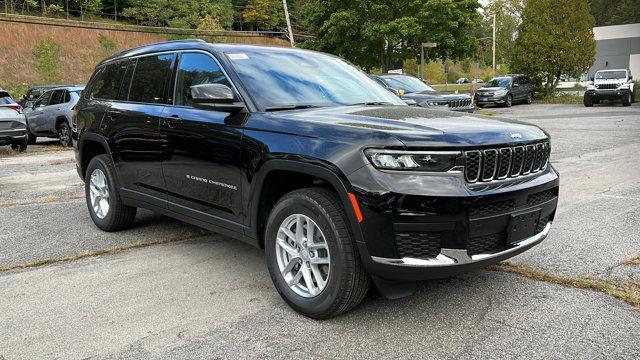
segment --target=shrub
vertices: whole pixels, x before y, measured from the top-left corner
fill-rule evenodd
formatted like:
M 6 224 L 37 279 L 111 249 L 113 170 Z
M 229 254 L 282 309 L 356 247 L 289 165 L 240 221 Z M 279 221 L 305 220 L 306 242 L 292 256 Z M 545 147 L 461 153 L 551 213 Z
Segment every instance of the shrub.
M 97 37 L 103 53 L 105 54 L 103 55 L 108 55 L 116 51 L 118 47 L 116 43 L 111 39 L 107 36 L 102 33 L 98 33 Z
M 62 64 L 60 56 L 62 50 L 62 46 L 55 42 L 55 41 L 52 36 L 37 42 L 34 51 L 34 66 L 38 73 L 40 80 L 47 83 L 58 83 L 61 81 L 62 73 Z

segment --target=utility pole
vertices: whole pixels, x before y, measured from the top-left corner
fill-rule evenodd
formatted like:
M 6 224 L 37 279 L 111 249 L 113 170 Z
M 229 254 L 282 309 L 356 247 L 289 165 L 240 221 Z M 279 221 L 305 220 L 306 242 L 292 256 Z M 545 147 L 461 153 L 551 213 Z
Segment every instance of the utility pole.
M 283 0 L 283 4 L 288 31 L 289 36 L 291 45 L 291 47 L 295 47 L 295 44 L 292 30 L 291 25 L 288 9 L 286 0 Z
M 424 48 L 433 48 L 437 46 L 437 44 L 432 42 L 427 42 L 429 43 L 421 43 L 421 52 L 420 73 L 420 77 L 419 75 L 420 80 L 424 80 L 424 71 L 425 63 L 424 65 L 425 59 L 424 52 Z
M 492 60 L 493 75 L 495 78 L 496 74 L 496 14 L 494 11 L 493 18 L 493 43 L 492 48 L 493 56 L 492 54 L 493 62 Z

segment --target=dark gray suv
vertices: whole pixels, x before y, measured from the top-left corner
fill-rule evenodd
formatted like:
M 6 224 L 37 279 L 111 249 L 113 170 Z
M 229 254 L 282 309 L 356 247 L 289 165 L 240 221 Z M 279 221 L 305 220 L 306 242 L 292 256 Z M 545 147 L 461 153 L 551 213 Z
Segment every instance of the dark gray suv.
M 533 100 L 533 88 L 530 80 L 527 76 L 518 74 L 496 77 L 484 84 L 484 86 L 477 91 L 474 98 L 476 105 L 481 108 L 487 105 L 497 105 L 510 107 L 516 102 L 523 102 L 527 104 L 531 104 Z

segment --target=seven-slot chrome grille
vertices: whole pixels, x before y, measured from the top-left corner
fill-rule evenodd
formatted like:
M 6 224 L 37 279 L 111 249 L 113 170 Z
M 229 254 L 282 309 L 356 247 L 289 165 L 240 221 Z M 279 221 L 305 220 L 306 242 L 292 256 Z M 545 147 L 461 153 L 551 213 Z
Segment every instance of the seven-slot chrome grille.
M 518 177 L 535 173 L 546 169 L 549 160 L 550 152 L 550 145 L 548 141 L 513 146 L 508 146 L 489 149 L 465 151 L 465 177 L 467 181 L 471 183 L 492 181 Z

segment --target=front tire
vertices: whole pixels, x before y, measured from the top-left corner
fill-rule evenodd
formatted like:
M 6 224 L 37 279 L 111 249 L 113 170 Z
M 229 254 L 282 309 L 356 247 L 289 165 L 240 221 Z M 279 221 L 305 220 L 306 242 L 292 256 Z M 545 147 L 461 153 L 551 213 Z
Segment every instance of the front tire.
M 72 144 L 71 130 L 67 122 L 66 121 L 61 123 L 58 127 L 58 137 L 62 146 L 71 146 Z
M 36 144 L 37 137 L 36 136 L 32 134 L 30 130 L 28 130 L 27 135 L 27 141 L 28 145 L 32 145 Z
M 331 191 L 323 188 L 308 188 L 291 192 L 280 199 L 271 212 L 267 223 L 265 235 L 265 251 L 268 269 L 274 285 L 284 301 L 296 311 L 311 318 L 324 319 L 334 317 L 351 309 L 360 303 L 370 287 L 370 279 L 363 266 L 354 240 L 348 227 L 348 222 L 346 214 L 337 195 Z
M 509 94 L 506 99 L 505 102 L 505 106 L 507 107 L 511 107 L 513 103 L 513 98 L 511 94 Z
M 585 107 L 592 107 L 594 103 L 590 96 L 589 97 L 586 93 L 583 98 L 583 102 Z
M 85 193 L 88 210 L 91 217 L 95 225 L 99 228 L 105 231 L 115 231 L 124 229 L 130 227 L 133 223 L 136 214 L 137 208 L 124 205 L 122 201 L 116 184 L 115 171 L 111 158 L 107 155 L 103 154 L 92 158 L 87 168 L 85 179 Z
M 623 96 L 622 99 L 622 105 L 625 106 L 631 106 L 632 102 L 633 102 L 631 93 L 629 92 Z

